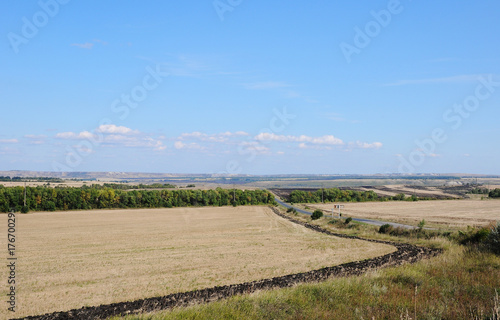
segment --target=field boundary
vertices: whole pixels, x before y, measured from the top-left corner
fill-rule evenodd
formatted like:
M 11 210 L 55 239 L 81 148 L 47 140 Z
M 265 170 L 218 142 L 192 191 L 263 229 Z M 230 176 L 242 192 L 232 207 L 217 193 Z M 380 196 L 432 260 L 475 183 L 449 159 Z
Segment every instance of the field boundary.
M 396 266 L 408 263 L 414 263 L 422 259 L 433 257 L 440 254 L 442 250 L 419 247 L 412 245 L 378 240 L 374 240 L 334 233 L 318 226 L 296 220 L 283 214 L 277 208 L 269 207 L 275 214 L 294 223 L 314 231 L 332 236 L 391 245 L 397 248 L 395 252 L 375 258 L 328 267 L 301 273 L 287 275 L 238 284 L 219 286 L 204 289 L 172 294 L 160 297 L 147 298 L 134 301 L 109 304 L 91 307 L 85 307 L 63 312 L 57 312 L 34 316 L 30 316 L 17 319 L 44 320 L 69 319 L 105 319 L 112 316 L 120 316 L 157 311 L 178 307 L 183 307 L 195 304 L 202 304 L 228 298 L 236 295 L 247 294 L 260 290 L 264 290 L 291 287 L 299 283 L 318 282 L 333 277 L 357 276 L 372 270 L 392 266 Z

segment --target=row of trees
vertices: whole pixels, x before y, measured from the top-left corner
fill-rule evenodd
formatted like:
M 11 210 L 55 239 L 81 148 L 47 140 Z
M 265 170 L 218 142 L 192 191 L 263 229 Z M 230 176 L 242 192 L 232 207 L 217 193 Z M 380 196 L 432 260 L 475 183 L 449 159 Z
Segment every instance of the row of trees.
M 60 188 L 26 187 L 26 207 L 23 209 L 24 195 L 24 187 L 4 187 L 0 185 L 0 212 L 8 212 L 13 208 L 19 211 L 34 211 L 79 210 L 113 208 L 148 208 L 200 206 L 255 205 L 275 204 L 274 196 L 269 191 L 261 190 L 243 190 L 218 188 L 214 190 L 192 190 L 188 189 L 176 190 L 165 189 L 161 190 L 137 190 L 127 191 L 109 188 L 98 189 L 94 188 Z
M 486 188 L 482 188 L 476 187 L 478 188 L 474 188 L 469 192 L 467 193 L 474 194 L 487 194 L 491 191 L 490 190 Z
M 496 188 L 498 189 L 491 190 L 489 193 L 489 197 L 492 198 L 500 198 L 500 189 Z
M 20 177 L 14 176 L 16 177 L 4 176 L 0 176 L 0 181 L 5 182 L 20 182 L 29 181 L 48 182 L 63 182 L 63 180 L 59 178 L 43 177 Z
M 407 197 L 402 193 L 391 197 L 389 196 L 379 196 L 373 191 L 341 190 L 337 188 L 333 188 L 329 189 L 322 189 L 314 191 L 293 190 L 290 194 L 288 201 L 292 203 L 309 203 L 330 202 L 356 202 L 379 201 L 387 201 L 391 200 L 398 201 L 416 201 L 420 199 L 430 200 L 430 198 L 419 198 L 414 195 Z
M 91 188 L 96 189 L 104 189 L 108 188 L 113 189 L 127 190 L 134 189 L 165 189 L 176 188 L 176 186 L 168 183 L 162 184 L 161 183 L 145 184 L 131 185 L 120 183 L 104 183 L 103 185 L 97 184 L 93 184 L 90 186 L 85 186 L 87 185 L 82 186 L 83 189 L 87 189 Z
M 371 191 L 363 191 L 345 190 L 341 190 L 337 188 L 333 188 L 329 189 L 322 189 L 314 191 L 293 190 L 289 196 L 289 202 L 296 203 L 316 203 L 324 201 L 325 202 L 354 202 L 375 201 L 379 200 L 379 196 L 375 192 Z

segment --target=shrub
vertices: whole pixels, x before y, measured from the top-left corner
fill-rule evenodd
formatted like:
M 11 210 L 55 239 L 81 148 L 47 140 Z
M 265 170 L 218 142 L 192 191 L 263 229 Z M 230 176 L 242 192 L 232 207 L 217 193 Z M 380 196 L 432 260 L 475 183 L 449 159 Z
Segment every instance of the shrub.
M 500 198 L 500 189 L 496 188 L 498 189 L 495 189 L 489 192 L 489 197 L 492 198 Z
M 495 224 L 497 225 L 492 227 L 487 238 L 485 240 L 485 245 L 488 250 L 496 254 L 500 255 L 500 221 Z
M 401 194 L 398 194 L 392 197 L 392 200 L 399 201 L 401 201 L 405 199 L 405 194 L 403 193 L 399 193 Z
M 465 245 L 478 245 L 485 241 L 489 236 L 490 232 L 490 230 L 486 228 L 482 228 L 478 229 L 476 228 L 468 227 L 467 231 L 459 231 L 458 239 L 457 239 L 460 244 Z
M 29 211 L 29 210 L 28 206 L 23 206 L 21 210 L 21 213 L 28 213 Z
M 426 223 L 425 219 L 424 219 L 420 221 L 418 225 L 419 230 L 421 231 L 424 227 Z
M 385 224 L 380 227 L 378 232 L 382 234 L 390 234 L 392 232 L 393 228 L 393 226 L 389 224 Z
M 349 224 L 352 220 L 352 219 L 353 218 L 349 217 L 345 220 L 345 224 Z
M 413 233 L 413 230 L 404 228 L 402 227 L 397 227 L 395 228 L 391 228 L 389 232 L 389 234 L 394 236 L 401 237 L 411 237 Z
M 322 217 L 323 216 L 323 212 L 320 210 L 318 209 L 314 211 L 311 217 L 313 219 L 311 220 L 316 220 Z

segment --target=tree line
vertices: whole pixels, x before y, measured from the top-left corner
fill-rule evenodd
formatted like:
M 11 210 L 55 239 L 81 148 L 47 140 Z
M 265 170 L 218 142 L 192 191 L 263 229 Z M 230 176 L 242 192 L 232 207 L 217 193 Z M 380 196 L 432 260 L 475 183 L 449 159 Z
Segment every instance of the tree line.
M 190 189 L 174 190 L 167 189 L 159 190 L 134 190 L 128 191 L 110 188 L 83 188 L 67 187 L 49 188 L 40 186 L 26 188 L 26 207 L 24 207 L 24 187 L 5 187 L 0 184 L 0 212 L 8 212 L 13 209 L 20 212 L 36 211 L 81 210 L 116 208 L 164 208 L 198 206 L 213 206 L 266 205 L 275 203 L 274 197 L 270 192 L 265 190 L 214 189 L 206 190 L 194 190 Z
M 485 188 L 474 188 L 468 193 L 473 194 L 486 194 L 491 198 L 500 198 L 500 189 L 498 188 L 492 190 Z
M 309 203 L 330 202 L 356 202 L 379 201 L 387 201 L 391 200 L 398 201 L 406 201 L 429 200 L 432 198 L 420 198 L 414 195 L 407 197 L 403 193 L 392 196 L 379 196 L 373 191 L 342 190 L 337 188 L 331 188 L 327 189 L 320 189 L 315 191 L 293 190 L 288 197 L 288 202 L 295 203 Z
M 161 183 L 145 184 L 131 185 L 120 183 L 105 183 L 101 185 L 99 184 L 93 184 L 89 186 L 84 185 L 82 188 L 89 189 L 89 188 L 98 189 L 104 189 L 108 188 L 113 189 L 127 190 L 134 189 L 165 189 L 176 188 L 176 186 L 168 183 L 162 184 Z
M 32 181 L 41 182 L 50 182 L 59 183 L 64 182 L 63 180 L 59 178 L 45 177 L 22 177 L 14 176 L 16 177 L 4 176 L 0 176 L 0 181 L 3 182 L 34 182 Z
M 489 197 L 492 198 L 500 198 L 500 190 L 498 187 L 497 189 L 491 190 L 489 193 Z

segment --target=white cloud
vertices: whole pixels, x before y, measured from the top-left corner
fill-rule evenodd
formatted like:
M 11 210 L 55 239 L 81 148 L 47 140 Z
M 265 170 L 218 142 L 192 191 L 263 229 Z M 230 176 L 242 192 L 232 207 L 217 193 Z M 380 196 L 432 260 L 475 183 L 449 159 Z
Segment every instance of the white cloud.
M 195 131 L 197 132 L 187 133 L 182 133 L 180 137 L 178 138 L 183 139 L 189 139 L 191 138 L 203 140 L 204 139 L 209 136 L 207 134 L 199 132 Z
M 195 149 L 202 150 L 205 148 L 196 143 L 187 143 L 189 144 L 184 143 L 181 141 L 177 141 L 174 143 L 174 147 L 179 150 L 180 149 Z
M 0 139 L 0 143 L 3 143 L 8 144 L 6 143 L 12 144 L 20 142 L 17 140 L 19 139 Z
M 28 134 L 23 136 L 24 138 L 29 140 L 28 144 L 29 143 L 31 145 L 40 145 L 45 143 L 46 136 L 44 135 L 38 135 Z
M 89 140 L 102 146 L 118 146 L 136 148 L 150 148 L 159 151 L 165 150 L 167 147 L 159 140 L 141 133 L 137 130 L 133 130 L 124 126 L 108 125 L 101 125 L 94 131 L 103 135 L 99 136 L 88 131 L 83 131 L 79 133 L 71 132 L 66 132 L 58 133 L 54 136 L 59 139 L 74 140 Z
M 304 135 L 297 136 L 289 135 L 279 135 L 272 133 L 261 133 L 254 137 L 255 140 L 262 141 L 266 141 L 289 142 L 293 142 L 310 143 L 320 145 L 344 145 L 344 143 L 341 139 L 337 138 L 332 135 L 327 135 L 319 137 L 312 137 Z
M 151 137 L 145 137 L 129 136 L 117 134 L 113 134 L 111 135 L 105 136 L 102 143 L 103 145 L 122 146 L 136 148 L 152 148 L 158 151 L 165 150 L 167 146 L 164 146 L 162 141 L 155 139 Z
M 73 145 L 73 149 L 74 147 L 78 152 L 83 153 L 90 154 L 95 153 L 95 150 L 85 145 L 77 144 L 78 145 Z
M 428 156 L 434 158 L 440 157 L 443 155 L 432 153 L 431 154 L 427 154 Z
M 174 147 L 177 149 L 182 149 L 186 146 L 183 142 L 179 141 L 177 141 L 174 143 Z
M 318 144 L 335 145 L 342 145 L 345 143 L 340 139 L 336 138 L 332 135 L 324 135 L 326 136 L 315 138 L 313 138 L 312 141 L 305 140 L 309 142 L 310 142 L 314 144 Z
M 267 147 L 263 145 L 258 142 L 254 141 L 245 141 L 239 144 L 245 148 L 245 150 L 252 150 L 260 154 L 264 154 L 268 153 L 270 149 Z
M 233 132 L 235 133 L 231 132 L 227 131 L 228 132 L 221 133 L 218 135 L 230 137 L 237 136 L 247 136 L 250 135 L 246 132 L 242 131 Z
M 71 132 L 67 132 L 57 133 L 55 137 L 61 139 L 91 139 L 95 138 L 95 135 L 92 133 L 88 131 L 82 131 L 84 132 L 77 133 Z
M 273 133 L 269 133 L 265 132 L 267 133 L 261 133 L 254 137 L 255 140 L 262 141 L 274 141 L 285 142 L 289 140 L 287 137 L 287 136 L 282 135 L 277 135 Z M 288 137 L 292 137 L 290 136 L 288 136 Z
M 248 136 L 249 134 L 243 131 L 231 132 L 226 132 L 214 134 L 208 134 L 196 131 L 194 132 L 181 134 L 178 138 L 180 140 L 188 140 L 192 139 L 196 140 L 212 142 L 224 142 L 229 140 L 230 138 L 235 137 Z
M 357 142 L 350 143 L 350 146 L 356 147 L 364 149 L 378 149 L 383 147 L 383 144 L 379 142 L 367 143 L 368 142 L 355 141 Z
M 117 126 L 113 124 L 109 124 L 111 125 L 103 125 L 99 126 L 96 130 L 96 132 L 102 133 L 115 134 L 138 134 L 141 133 L 137 130 L 133 130 L 129 128 L 122 126 Z

